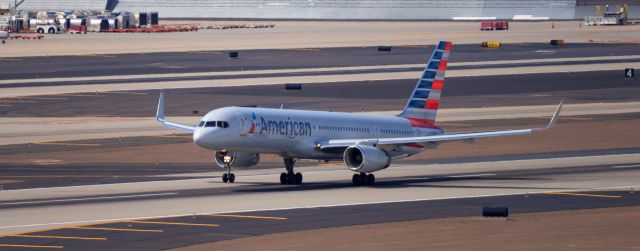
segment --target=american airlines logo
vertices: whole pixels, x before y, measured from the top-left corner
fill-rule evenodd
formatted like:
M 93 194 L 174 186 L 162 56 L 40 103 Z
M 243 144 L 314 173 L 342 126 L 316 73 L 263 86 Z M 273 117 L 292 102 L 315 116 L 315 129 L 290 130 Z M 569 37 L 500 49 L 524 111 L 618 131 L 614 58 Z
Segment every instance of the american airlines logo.
M 309 122 L 285 121 L 279 120 L 266 120 L 262 117 L 260 117 L 260 128 L 259 133 L 262 134 L 280 135 L 287 136 L 311 136 L 312 132 L 311 125 Z

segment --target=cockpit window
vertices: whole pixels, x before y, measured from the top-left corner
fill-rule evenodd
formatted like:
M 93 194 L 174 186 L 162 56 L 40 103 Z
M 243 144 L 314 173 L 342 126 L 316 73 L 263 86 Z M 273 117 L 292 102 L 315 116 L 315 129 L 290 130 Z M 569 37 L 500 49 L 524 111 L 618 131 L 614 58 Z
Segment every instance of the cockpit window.
M 203 127 L 205 125 L 205 121 L 201 121 L 198 125 L 198 127 Z
M 204 127 L 212 127 L 227 128 L 229 127 L 229 123 L 226 121 L 208 121 L 204 122 L 201 122 L 201 124 L 204 123 Z

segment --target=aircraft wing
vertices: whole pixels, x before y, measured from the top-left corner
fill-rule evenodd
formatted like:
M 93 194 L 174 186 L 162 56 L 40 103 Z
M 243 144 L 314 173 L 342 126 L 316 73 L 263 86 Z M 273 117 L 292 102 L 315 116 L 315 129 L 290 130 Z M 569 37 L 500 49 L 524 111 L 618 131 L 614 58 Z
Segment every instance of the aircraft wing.
M 157 110 L 156 116 L 156 120 L 163 126 L 175 129 L 184 131 L 193 132 L 195 131 L 195 127 L 178 123 L 167 121 L 164 116 L 164 92 L 161 92 L 160 95 Z
M 456 133 L 447 133 L 438 135 L 410 137 L 385 138 L 371 139 L 337 139 L 329 140 L 326 144 L 322 144 L 318 147 L 322 150 L 328 150 L 334 148 L 340 148 L 347 147 L 358 144 L 383 145 L 393 145 L 416 144 L 425 146 L 435 142 L 443 142 L 461 140 L 471 140 L 479 138 L 483 138 L 499 136 L 518 135 L 526 134 L 551 128 L 556 125 L 563 103 L 562 101 L 558 106 L 551 120 L 547 126 L 542 128 L 521 129 L 511 130 L 489 131 L 466 132 Z

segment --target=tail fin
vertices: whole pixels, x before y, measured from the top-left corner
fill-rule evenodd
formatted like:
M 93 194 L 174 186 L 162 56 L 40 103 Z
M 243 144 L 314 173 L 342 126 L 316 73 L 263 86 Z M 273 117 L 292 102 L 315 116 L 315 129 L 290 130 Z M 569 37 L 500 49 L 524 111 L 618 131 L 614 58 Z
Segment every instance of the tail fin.
M 448 41 L 440 41 L 434 50 L 431 57 L 428 62 L 423 73 L 415 87 L 411 96 L 407 102 L 403 111 L 399 116 L 409 119 L 414 127 L 435 127 L 435 119 L 444 82 L 445 73 L 447 66 L 449 54 L 451 50 L 452 43 Z

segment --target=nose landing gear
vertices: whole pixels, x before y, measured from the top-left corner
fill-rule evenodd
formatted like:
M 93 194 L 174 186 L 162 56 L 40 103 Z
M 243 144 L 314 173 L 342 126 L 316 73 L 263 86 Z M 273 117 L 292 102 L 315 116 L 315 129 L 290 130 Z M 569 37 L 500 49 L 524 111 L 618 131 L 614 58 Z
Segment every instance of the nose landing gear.
M 285 172 L 281 173 L 280 178 L 280 183 L 284 185 L 285 184 L 294 184 L 298 185 L 302 184 L 303 177 L 301 173 L 294 173 L 293 166 L 294 168 L 295 160 L 291 158 L 284 158 L 284 160 L 285 166 L 287 170 L 286 174 Z
M 232 173 L 225 173 L 222 175 L 222 179 L 224 183 L 230 182 L 228 183 L 234 183 L 235 179 L 235 175 Z

